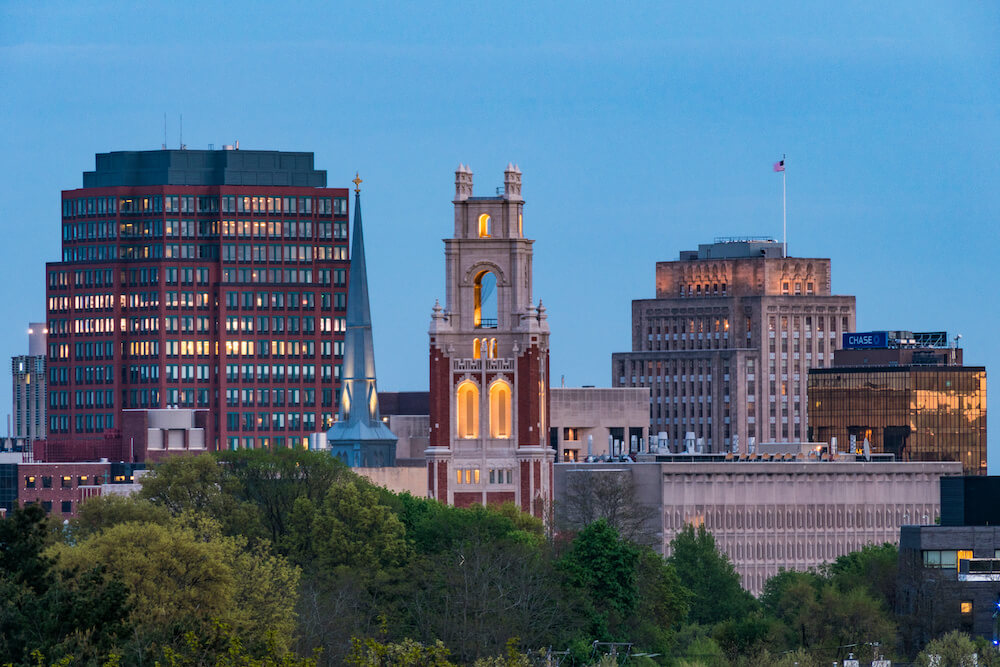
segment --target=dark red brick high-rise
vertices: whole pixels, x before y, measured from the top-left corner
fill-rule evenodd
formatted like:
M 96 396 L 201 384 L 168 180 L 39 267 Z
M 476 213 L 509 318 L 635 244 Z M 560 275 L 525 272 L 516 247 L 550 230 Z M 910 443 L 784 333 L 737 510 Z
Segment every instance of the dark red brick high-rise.
M 309 433 L 325 430 L 337 407 L 348 277 L 348 189 L 326 187 L 326 172 L 314 169 L 313 153 L 234 150 L 228 146 L 221 150 L 161 150 L 97 154 L 95 171 L 84 173 L 83 188 L 62 192 L 62 261 L 46 264 L 48 347 L 48 438 L 67 441 L 101 437 L 120 428 L 122 409 L 178 406 L 210 409 L 206 437 L 209 448 L 303 446 Z

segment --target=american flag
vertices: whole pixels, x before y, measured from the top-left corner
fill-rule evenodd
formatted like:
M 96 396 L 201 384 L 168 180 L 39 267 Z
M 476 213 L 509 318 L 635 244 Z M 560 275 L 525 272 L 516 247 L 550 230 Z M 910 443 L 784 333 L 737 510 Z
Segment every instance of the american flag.
M 774 164 L 773 167 L 774 172 L 785 172 L 785 161 L 786 160 L 782 159 Z

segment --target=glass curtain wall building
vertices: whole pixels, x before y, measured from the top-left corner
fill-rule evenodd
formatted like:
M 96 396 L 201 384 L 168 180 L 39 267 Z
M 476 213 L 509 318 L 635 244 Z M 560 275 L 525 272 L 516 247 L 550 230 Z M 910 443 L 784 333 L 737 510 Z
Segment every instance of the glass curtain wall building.
M 903 366 L 815 368 L 810 371 L 808 380 L 810 441 L 828 442 L 835 436 L 841 451 L 849 449 L 852 435 L 857 453 L 861 453 L 864 441 L 868 439 L 871 451 L 891 453 L 902 461 L 960 461 L 967 475 L 985 475 L 987 470 L 986 411 L 986 372 L 984 367 L 907 365 Z

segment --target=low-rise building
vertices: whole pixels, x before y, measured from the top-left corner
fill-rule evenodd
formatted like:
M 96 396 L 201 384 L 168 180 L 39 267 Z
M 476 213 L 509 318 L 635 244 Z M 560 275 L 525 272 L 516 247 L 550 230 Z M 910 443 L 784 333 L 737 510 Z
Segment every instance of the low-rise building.
M 984 637 L 1000 646 L 1000 476 L 986 477 L 943 477 L 940 482 L 941 514 L 940 526 L 924 520 L 922 525 L 905 525 L 900 530 L 899 583 L 896 612 L 906 620 L 901 625 L 905 649 L 912 654 L 918 651 L 931 639 L 952 630 L 959 630 Z
M 574 476 L 626 475 L 634 491 L 634 501 L 651 508 L 647 531 L 665 555 L 669 555 L 669 543 L 686 524 L 702 524 L 713 534 L 719 549 L 728 555 L 747 590 L 759 595 L 766 580 L 782 569 L 806 570 L 871 544 L 898 543 L 900 526 L 915 522 L 932 523 L 940 513 L 938 486 L 940 477 L 961 475 L 960 463 L 916 463 L 848 461 L 846 456 L 835 461 L 805 460 L 790 455 L 757 457 L 751 460 L 712 455 L 670 455 L 671 463 L 654 460 L 631 463 L 557 464 L 555 470 L 555 503 L 565 502 Z
M 584 461 L 591 457 L 631 455 L 648 450 L 649 405 L 650 391 L 648 387 L 621 387 L 609 388 L 587 387 L 576 388 L 554 387 L 550 389 L 550 446 L 558 451 L 557 461 L 566 462 Z

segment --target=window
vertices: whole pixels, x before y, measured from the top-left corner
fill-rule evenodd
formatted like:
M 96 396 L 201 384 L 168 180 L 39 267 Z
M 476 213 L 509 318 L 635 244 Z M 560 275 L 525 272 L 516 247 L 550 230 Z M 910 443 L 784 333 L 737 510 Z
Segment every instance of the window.
M 487 214 L 483 214 L 479 216 L 478 225 L 478 233 L 480 238 L 491 238 L 491 217 Z
M 62 514 L 72 514 L 72 501 L 68 500 L 63 500 L 65 501 L 61 501 L 61 510 Z
M 973 601 L 962 601 L 960 605 L 960 610 L 963 615 L 968 614 L 972 614 L 973 606 Z
M 956 556 L 956 560 L 960 569 L 962 560 L 968 560 L 973 558 L 973 554 L 972 550 L 958 550 Z
M 505 381 L 497 381 L 490 388 L 490 423 L 491 437 L 505 439 L 511 437 L 511 388 Z
M 475 338 L 473 344 L 473 359 L 481 359 L 481 344 L 479 338 Z
M 951 550 L 947 551 L 935 550 L 925 550 L 923 553 L 923 563 L 925 568 L 956 569 L 957 565 L 957 551 Z
M 25 476 L 25 489 L 31 489 L 36 488 L 36 480 L 35 476 Z
M 496 292 L 497 282 L 496 277 L 491 271 L 482 271 L 477 275 L 474 285 L 474 327 L 479 328 L 497 328 L 497 297 Z
M 458 419 L 458 437 L 469 439 L 478 437 L 479 391 L 475 384 L 470 381 L 465 381 L 458 386 L 457 393 Z

